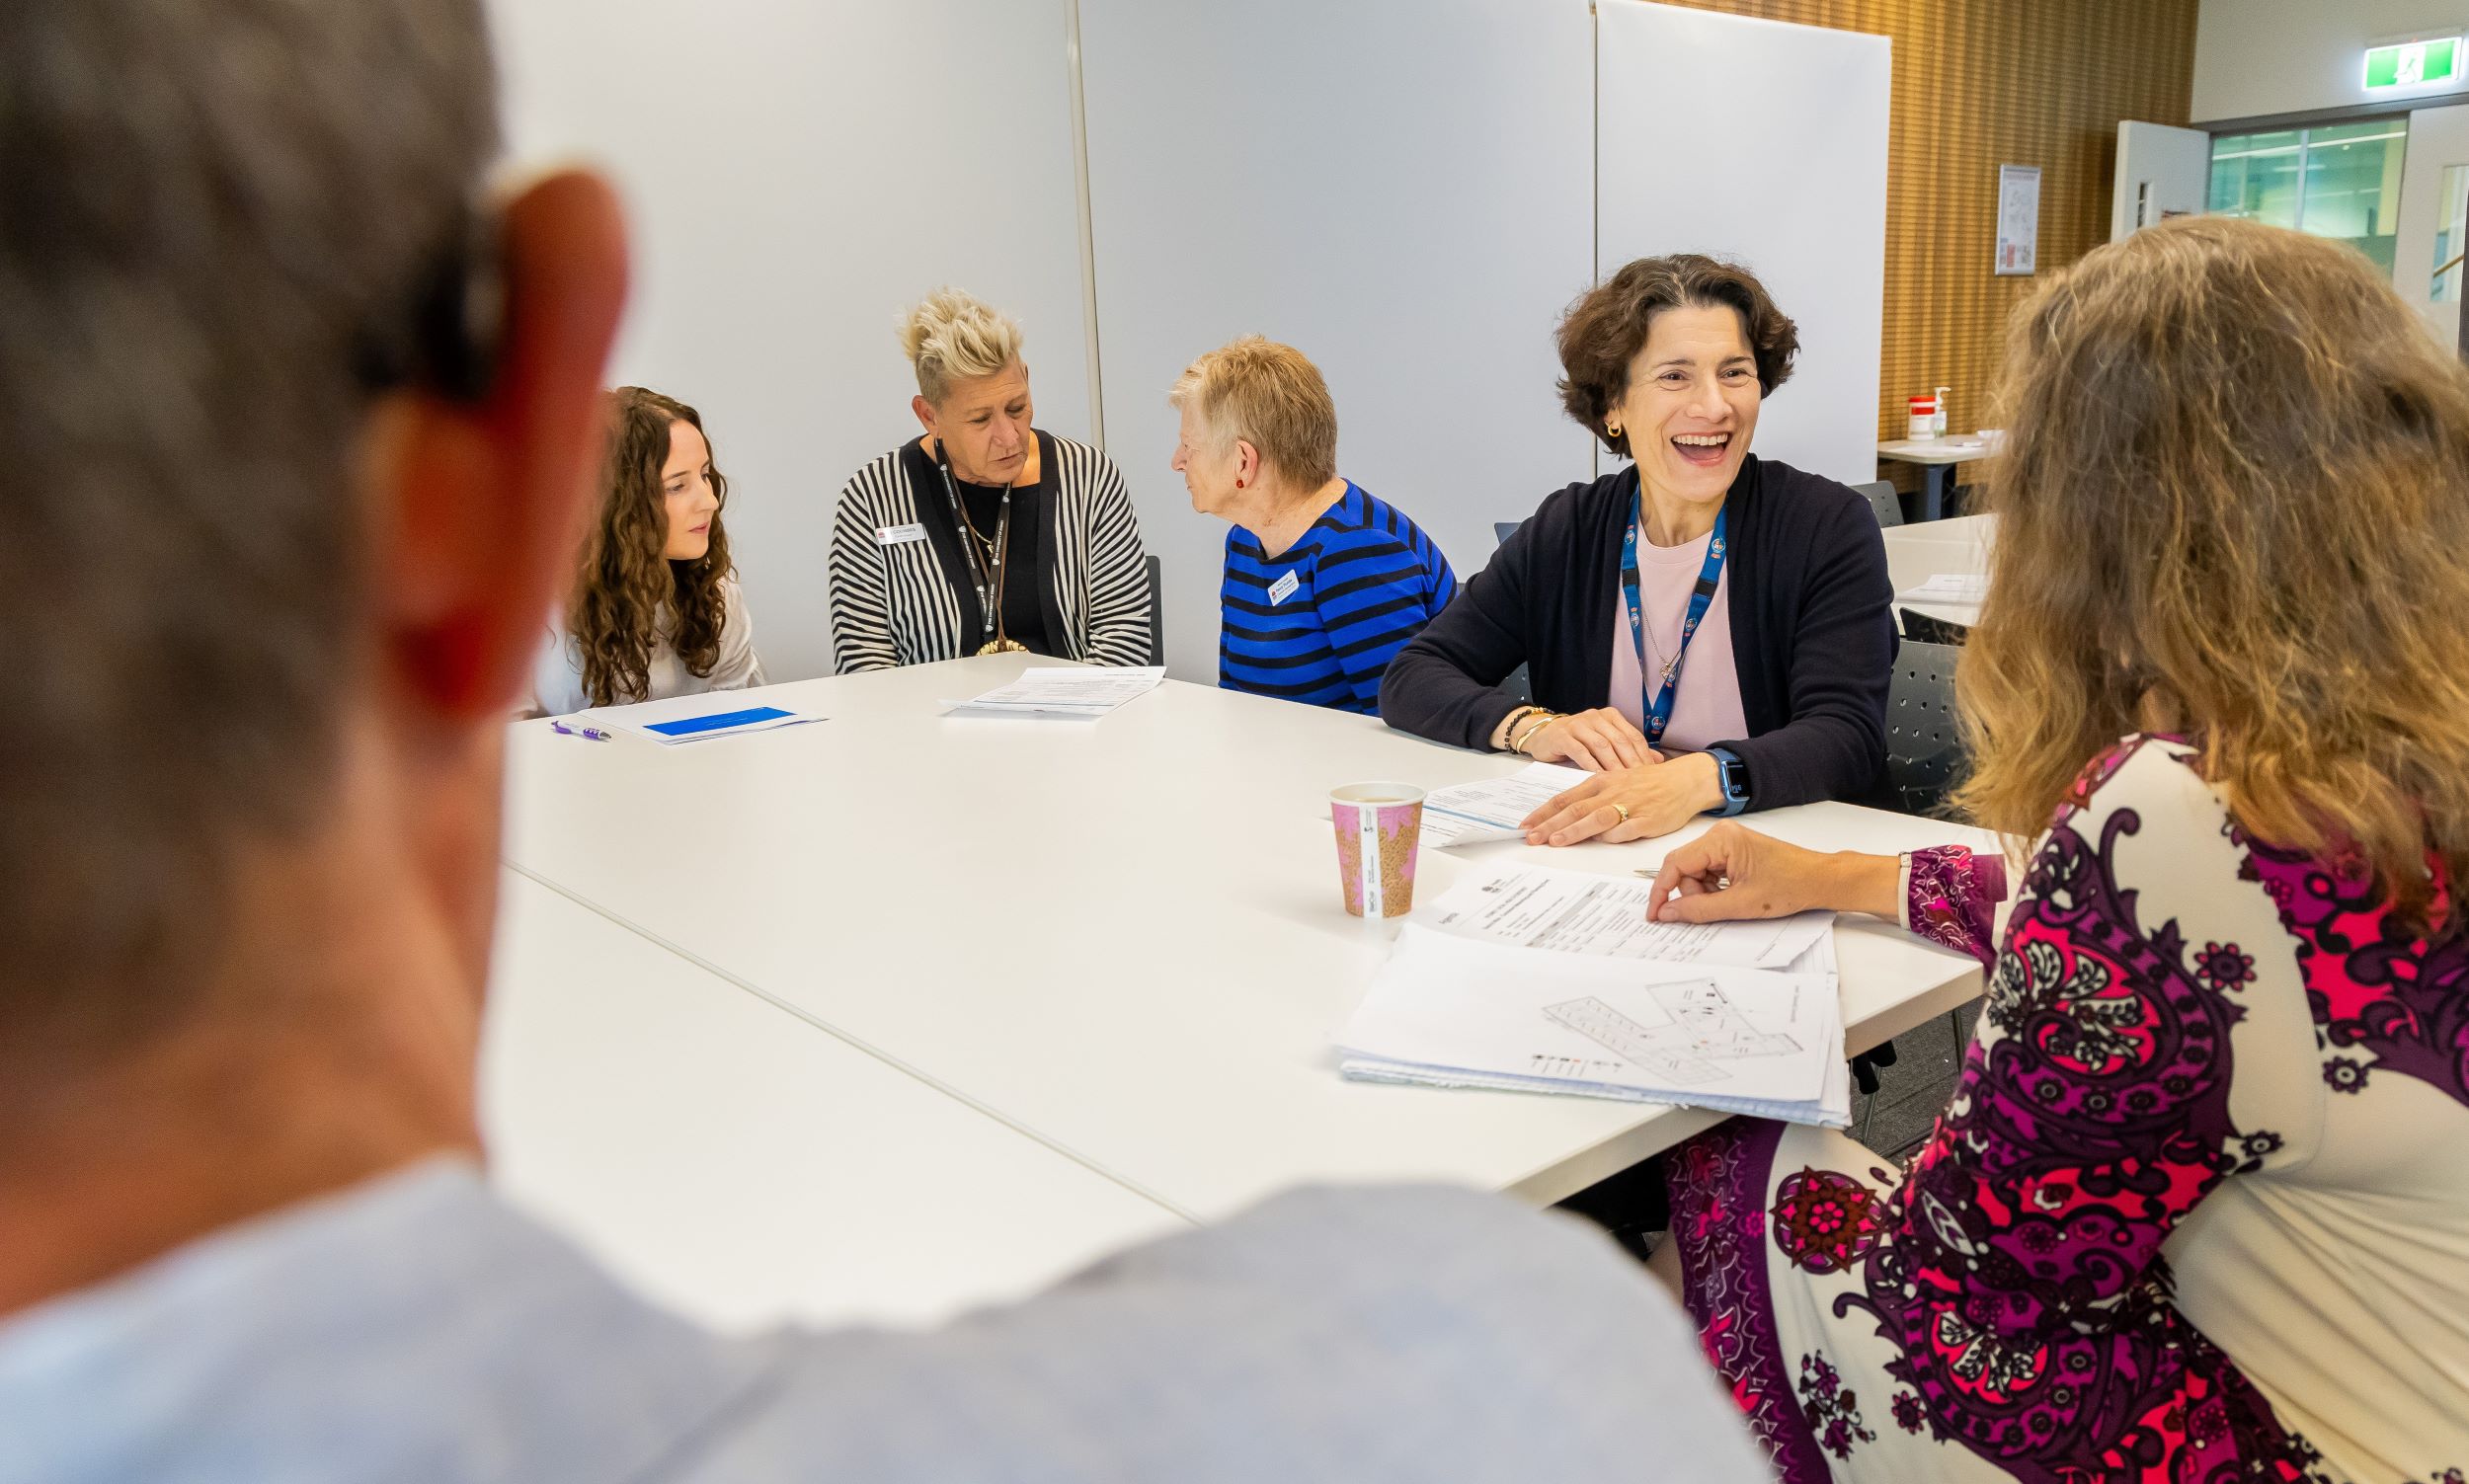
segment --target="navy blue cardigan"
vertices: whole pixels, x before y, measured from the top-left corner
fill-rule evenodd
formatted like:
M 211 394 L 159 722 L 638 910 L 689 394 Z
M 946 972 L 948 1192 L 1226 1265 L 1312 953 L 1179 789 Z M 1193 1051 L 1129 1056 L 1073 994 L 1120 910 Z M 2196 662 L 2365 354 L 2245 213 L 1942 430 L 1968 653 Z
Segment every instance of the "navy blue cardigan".
M 1749 454 L 1727 496 L 1728 608 L 1747 738 L 1723 742 L 1748 763 L 1755 809 L 1869 796 L 1880 781 L 1884 755 L 1883 721 L 1896 643 L 1890 608 L 1892 592 L 1880 530 L 1867 501 L 1844 485 Z M 1396 656 L 1385 673 L 1380 708 L 1389 725 L 1438 741 L 1481 750 L 1515 701 L 1496 686 L 1521 664 L 1528 664 L 1534 700 L 1559 712 L 1606 706 L 1623 541 L 1638 484 L 1633 466 L 1590 483 L 1573 484 L 1548 498 L 1444 611 Z

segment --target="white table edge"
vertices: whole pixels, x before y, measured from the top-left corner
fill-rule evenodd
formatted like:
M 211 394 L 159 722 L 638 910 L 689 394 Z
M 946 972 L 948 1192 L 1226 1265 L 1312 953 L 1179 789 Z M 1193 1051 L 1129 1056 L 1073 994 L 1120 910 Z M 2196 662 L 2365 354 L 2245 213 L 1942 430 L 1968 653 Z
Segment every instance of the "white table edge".
M 655 946 L 813 1027 L 864 1054 L 1044 1147 L 1195 1226 L 1207 1224 L 1201 1216 L 1174 1201 L 944 1081 L 746 979 L 741 976 L 524 865 L 507 859 L 504 866 Z

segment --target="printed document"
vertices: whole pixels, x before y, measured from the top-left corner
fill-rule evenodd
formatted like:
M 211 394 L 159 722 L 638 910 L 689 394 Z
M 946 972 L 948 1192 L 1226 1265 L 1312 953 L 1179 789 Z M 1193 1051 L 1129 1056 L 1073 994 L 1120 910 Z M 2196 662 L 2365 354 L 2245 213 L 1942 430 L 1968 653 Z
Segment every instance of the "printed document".
M 1814 911 L 1764 921 L 1687 924 L 1648 921 L 1652 882 L 1639 876 L 1609 877 L 1533 865 L 1513 865 L 1460 883 L 1417 918 L 1444 932 L 1497 944 L 1574 954 L 1691 965 L 1782 970 L 1791 966 L 1820 940 L 1831 936 L 1834 913 Z
M 1164 667 L 1031 666 L 1012 682 L 967 700 L 944 700 L 952 715 L 1033 715 L 1100 717 L 1154 689 L 1164 676 Z
M 770 691 L 722 691 L 676 697 L 621 706 L 592 708 L 565 719 L 568 723 L 600 726 L 669 746 L 827 720 L 821 713 L 793 707 L 773 698 Z
M 1430 791 L 1425 801 L 1421 844 L 1437 848 L 1486 841 L 1523 838 L 1522 821 L 1550 799 L 1595 776 L 1581 769 L 1540 762 L 1503 777 L 1447 786 Z
M 1939 573 L 1931 576 L 1923 584 L 1897 591 L 1894 596 L 1900 602 L 1952 606 L 1977 607 L 1986 602 L 1990 580 L 1985 573 Z
M 1838 1127 L 1849 1122 L 1849 1076 L 1844 1064 L 1842 1019 L 1834 980 L 1826 976 L 1553 955 L 1461 940 L 1409 922 L 1368 994 L 1337 1037 L 1343 1074 L 1353 1079 L 1562 1093 L 1688 1105 Z

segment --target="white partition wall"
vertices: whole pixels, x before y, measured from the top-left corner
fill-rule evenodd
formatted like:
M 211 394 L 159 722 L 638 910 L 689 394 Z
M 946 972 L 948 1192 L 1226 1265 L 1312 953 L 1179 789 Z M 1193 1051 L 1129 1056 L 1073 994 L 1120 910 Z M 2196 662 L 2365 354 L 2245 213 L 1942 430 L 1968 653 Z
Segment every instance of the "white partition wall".
M 1191 357 L 1247 331 L 1294 343 L 1321 366 L 1338 405 L 1341 471 L 1423 523 L 1463 573 L 1488 563 L 1494 520 L 1523 518 L 1547 492 L 1591 473 L 1587 438 L 1557 413 L 1551 333 L 1560 309 L 1590 281 L 1593 101 L 1586 0 L 1079 0 L 1101 372 L 1108 444 L 1135 492 L 1147 541 L 1164 560 L 1168 664 L 1180 678 L 1214 678 L 1223 523 L 1192 513 L 1179 477 L 1167 469 L 1177 433 L 1165 391 Z
M 1085 439 L 1090 426 L 1065 0 L 711 0 L 689 7 L 636 0 L 492 0 L 512 155 L 524 162 L 569 155 L 601 165 L 625 191 L 635 254 L 633 297 L 611 377 L 650 385 L 699 407 L 732 489 L 726 519 L 771 679 L 830 672 L 824 566 L 832 499 L 851 469 L 918 431 L 908 405 L 916 387 L 893 336 L 897 313 L 937 285 L 956 282 L 1009 311 L 1024 323 L 1040 426 Z
M 1756 452 L 1849 484 L 1875 478 L 1891 44 L 1886 38 L 1620 0 L 1600 0 L 1598 50 L 1598 246 L 1604 273 L 1639 256 L 1688 251 L 1736 259 L 1752 269 L 1798 327 L 1801 351 L 1792 380 L 1764 406 L 1754 443 Z
M 2395 281 L 2401 296 L 2419 311 L 2439 343 L 2448 350 L 2461 345 L 2462 302 L 2455 296 L 2439 302 L 2431 298 L 2434 269 L 2462 250 L 2455 224 L 2442 220 L 2446 174 L 2454 169 L 2469 170 L 2469 104 L 2417 111 L 2411 114 L 2397 228 Z

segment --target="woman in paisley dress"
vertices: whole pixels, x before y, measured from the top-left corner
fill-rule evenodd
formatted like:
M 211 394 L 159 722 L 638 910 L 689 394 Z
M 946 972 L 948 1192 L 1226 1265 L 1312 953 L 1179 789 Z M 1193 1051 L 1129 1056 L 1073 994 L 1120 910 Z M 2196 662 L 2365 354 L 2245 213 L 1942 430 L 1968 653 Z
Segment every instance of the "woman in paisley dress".
M 1957 802 L 2019 845 L 2020 881 L 2001 940 L 1992 929 L 2006 863 L 1950 847 L 1899 858 L 1813 854 L 1727 822 L 1666 856 L 1655 911 L 1676 921 L 1770 915 L 1814 906 L 1876 912 L 1991 967 L 1987 1003 L 1950 1108 L 1906 1169 L 1833 1132 L 1734 1119 L 1668 1157 L 1673 1235 L 1651 1264 L 1682 1290 L 1713 1362 L 1786 1481 L 2461 1481 L 2469 1465 L 2469 940 L 2454 894 L 2469 866 L 2469 371 L 2439 349 L 2368 262 L 2342 245 L 2208 216 L 2169 222 L 2094 252 L 2026 306 L 2015 324 L 1989 597 L 1956 682 L 1974 766 Z

